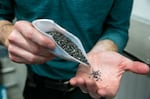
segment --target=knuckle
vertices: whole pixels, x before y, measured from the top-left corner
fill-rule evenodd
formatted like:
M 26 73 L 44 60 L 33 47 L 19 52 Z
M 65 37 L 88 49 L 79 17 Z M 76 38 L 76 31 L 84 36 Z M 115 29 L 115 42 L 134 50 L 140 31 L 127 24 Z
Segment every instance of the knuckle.
M 15 22 L 15 25 L 13 26 L 20 27 L 20 25 L 23 25 L 28 23 L 25 21 L 19 21 Z
M 39 44 L 40 42 L 40 45 L 47 47 L 48 47 L 49 44 L 49 48 L 50 46 L 52 50 L 53 48 L 54 50 L 55 44 L 51 39 L 44 36 L 41 36 L 40 40 Z
M 25 31 L 24 35 L 26 39 L 31 40 L 33 39 L 33 32 L 29 30 L 30 31 Z
M 32 53 L 36 54 L 39 54 L 40 52 L 40 47 L 39 46 L 35 46 L 34 48 L 33 46 Z
M 20 29 L 20 27 L 24 25 L 25 23 L 25 21 L 17 21 L 14 25 L 15 28 Z
M 48 40 L 46 39 L 44 38 L 46 37 L 41 36 L 40 41 L 41 45 L 43 45 L 48 44 Z
M 33 37 L 33 31 L 31 27 L 31 23 L 24 21 L 20 21 L 16 22 L 14 26 L 16 30 L 17 30 L 27 39 L 31 40 Z
M 37 58 L 35 57 L 37 56 L 32 55 L 34 56 L 32 56 L 28 58 L 27 57 L 27 61 L 31 64 L 36 63 Z
M 43 59 L 37 62 L 40 64 L 44 63 L 48 60 L 45 59 Z
M 11 61 L 19 63 L 18 62 L 15 58 L 16 57 L 11 56 L 10 59 Z
M 21 21 L 17 21 L 14 25 L 14 27 L 17 27 L 21 25 L 19 24 L 23 23 Z
M 47 60 L 44 58 L 40 58 L 36 56 L 31 56 L 33 57 L 28 58 L 28 62 L 31 64 L 36 64 L 34 63 L 39 64 L 43 63 Z
M 13 32 L 9 35 L 8 40 L 10 43 L 12 42 L 15 42 L 17 38 L 16 37 L 14 33 Z
M 8 49 L 8 51 L 11 55 L 11 53 L 14 53 L 13 47 L 9 44 Z
M 33 55 L 31 56 L 26 60 L 31 64 L 39 63 L 41 61 L 39 57 L 37 55 Z

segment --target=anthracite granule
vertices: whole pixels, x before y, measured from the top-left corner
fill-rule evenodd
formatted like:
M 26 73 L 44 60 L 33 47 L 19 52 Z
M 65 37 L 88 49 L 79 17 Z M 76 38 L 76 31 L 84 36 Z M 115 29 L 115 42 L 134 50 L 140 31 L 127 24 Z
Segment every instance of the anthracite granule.
M 92 70 L 91 76 L 93 76 L 91 77 L 97 81 L 102 80 L 101 78 L 101 74 L 100 70 L 94 71 L 96 70 Z
M 70 55 L 75 58 L 83 62 L 88 64 L 88 63 L 87 59 L 86 59 L 81 51 L 75 43 L 71 41 L 68 37 L 65 36 L 61 33 L 54 31 L 50 31 L 52 32 L 48 32 L 46 33 L 50 34 L 59 46 Z

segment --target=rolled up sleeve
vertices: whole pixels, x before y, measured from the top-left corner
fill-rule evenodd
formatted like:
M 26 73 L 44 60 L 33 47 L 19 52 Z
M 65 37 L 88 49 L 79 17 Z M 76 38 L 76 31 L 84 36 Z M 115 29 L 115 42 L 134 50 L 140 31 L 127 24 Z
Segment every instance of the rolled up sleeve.
M 107 15 L 107 20 L 105 22 L 104 27 L 104 31 L 102 36 L 99 40 L 109 39 L 111 40 L 117 45 L 119 52 L 122 52 L 126 45 L 128 40 L 128 33 L 130 22 L 130 17 L 132 9 L 133 0 L 114 0 L 116 1 L 112 7 L 112 8 L 108 16 Z
M 13 4 L 14 0 L 0 0 L 0 20 L 5 20 L 12 21 L 14 18 L 14 7 L 12 7 L 16 4 L 14 2 Z

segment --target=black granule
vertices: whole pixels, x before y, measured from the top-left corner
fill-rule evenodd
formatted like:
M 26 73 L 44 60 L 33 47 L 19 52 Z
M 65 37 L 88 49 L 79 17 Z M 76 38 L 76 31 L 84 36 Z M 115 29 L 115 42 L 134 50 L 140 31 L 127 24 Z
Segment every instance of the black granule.
M 101 74 L 100 70 L 94 71 L 96 70 L 92 70 L 91 76 L 93 76 L 91 77 L 97 81 L 102 80 L 101 78 Z
M 65 36 L 61 33 L 54 31 L 50 31 L 52 32 L 48 32 L 46 33 L 50 34 L 59 46 L 70 55 L 75 58 L 83 62 L 88 64 L 87 59 L 86 59 L 81 51 L 75 43 L 71 41 L 68 37 Z

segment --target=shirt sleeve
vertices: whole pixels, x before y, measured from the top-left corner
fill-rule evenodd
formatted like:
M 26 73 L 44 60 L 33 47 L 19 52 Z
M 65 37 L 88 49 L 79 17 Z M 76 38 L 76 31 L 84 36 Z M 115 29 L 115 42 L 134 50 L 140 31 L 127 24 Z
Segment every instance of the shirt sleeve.
M 12 7 L 16 4 L 14 4 L 14 0 L 0 0 L 0 20 L 5 20 L 12 21 L 14 18 L 14 7 Z
M 111 10 L 110 11 L 109 15 L 108 15 L 106 20 L 104 24 L 104 31 L 102 37 L 101 36 L 100 40 L 109 39 L 111 40 L 117 45 L 119 52 L 122 52 L 126 45 L 128 40 L 128 32 L 130 20 L 130 17 L 132 8 L 133 0 L 114 0 L 114 3 Z

